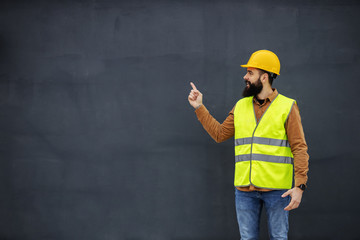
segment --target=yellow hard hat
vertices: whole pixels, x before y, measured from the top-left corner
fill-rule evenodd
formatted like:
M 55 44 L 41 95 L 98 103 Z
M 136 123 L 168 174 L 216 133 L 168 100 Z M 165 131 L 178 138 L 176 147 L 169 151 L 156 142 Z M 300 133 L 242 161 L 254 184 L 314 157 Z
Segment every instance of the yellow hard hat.
M 241 67 L 245 67 L 246 68 L 251 67 L 261 69 L 275 74 L 280 75 L 280 62 L 276 54 L 268 50 L 261 50 L 254 52 L 251 56 L 247 64 L 245 65 L 241 65 Z

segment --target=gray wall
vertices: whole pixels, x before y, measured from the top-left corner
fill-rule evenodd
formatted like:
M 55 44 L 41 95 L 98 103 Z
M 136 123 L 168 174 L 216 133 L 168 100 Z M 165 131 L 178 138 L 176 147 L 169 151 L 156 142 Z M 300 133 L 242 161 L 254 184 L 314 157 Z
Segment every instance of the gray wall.
M 239 66 L 247 61 L 251 53 L 259 49 L 268 49 L 277 53 L 282 63 L 281 75 L 273 85 L 284 95 L 297 99 L 300 109 L 311 158 L 308 187 L 300 208 L 290 213 L 290 239 L 358 239 L 357 225 L 359 214 L 359 158 L 356 151 L 359 146 L 359 127 L 360 113 L 358 105 L 360 37 L 358 24 L 360 5 L 357 1 L 116 1 L 0 1 L 0 239 L 97 239 L 101 240 L 124 239 L 166 240 L 171 239 L 239 239 L 234 206 L 233 169 L 233 140 L 217 145 L 205 132 L 187 101 L 191 80 L 204 95 L 204 104 L 221 123 L 241 95 L 245 70 Z M 266 223 L 262 220 L 262 239 L 266 238 Z

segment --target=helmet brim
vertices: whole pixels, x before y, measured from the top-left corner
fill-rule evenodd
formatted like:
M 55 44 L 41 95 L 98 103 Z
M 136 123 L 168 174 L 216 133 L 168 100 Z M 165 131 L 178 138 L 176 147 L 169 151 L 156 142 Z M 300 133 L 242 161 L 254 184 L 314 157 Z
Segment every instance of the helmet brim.
M 256 66 L 248 65 L 239 65 L 244 68 L 250 68 L 248 67 L 260 69 L 266 71 L 268 71 L 263 69 L 262 69 Z M 281 75 L 279 73 L 275 73 L 277 75 Z

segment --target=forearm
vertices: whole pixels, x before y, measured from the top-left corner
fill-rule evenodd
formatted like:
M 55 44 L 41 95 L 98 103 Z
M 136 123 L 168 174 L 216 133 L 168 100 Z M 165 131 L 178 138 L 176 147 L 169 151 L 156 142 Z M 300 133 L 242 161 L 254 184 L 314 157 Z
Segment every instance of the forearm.
M 308 179 L 307 175 L 309 168 L 308 164 L 309 156 L 307 152 L 307 146 L 305 141 L 301 143 L 299 142 L 294 148 L 295 150 L 293 151 L 294 159 L 294 172 L 295 186 L 300 186 L 298 185 L 304 184 L 306 185 Z
M 233 115 L 230 113 L 226 120 L 221 124 L 211 115 L 204 105 L 201 105 L 200 107 L 195 110 L 198 119 L 210 136 L 217 142 L 222 142 L 234 136 L 234 132 Z

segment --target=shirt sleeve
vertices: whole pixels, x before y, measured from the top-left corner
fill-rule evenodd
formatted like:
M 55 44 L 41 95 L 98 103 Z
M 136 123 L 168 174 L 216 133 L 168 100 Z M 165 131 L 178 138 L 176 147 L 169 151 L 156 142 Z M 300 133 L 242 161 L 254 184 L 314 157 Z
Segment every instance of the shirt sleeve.
M 195 110 L 198 119 L 204 128 L 213 139 L 218 143 L 225 141 L 230 138 L 234 136 L 235 131 L 234 124 L 234 116 L 233 114 L 234 108 L 231 110 L 228 116 L 223 122 L 221 125 L 209 112 L 204 105 L 201 105 L 200 107 Z
M 302 124 L 299 110 L 298 106 L 295 102 L 294 105 L 290 113 L 285 125 L 289 143 L 291 147 L 292 152 L 294 156 L 294 172 L 295 186 L 298 186 L 302 184 L 306 185 L 308 177 L 307 178 L 309 156 L 307 152 L 308 148 L 307 143 L 306 145 L 305 137 Z

